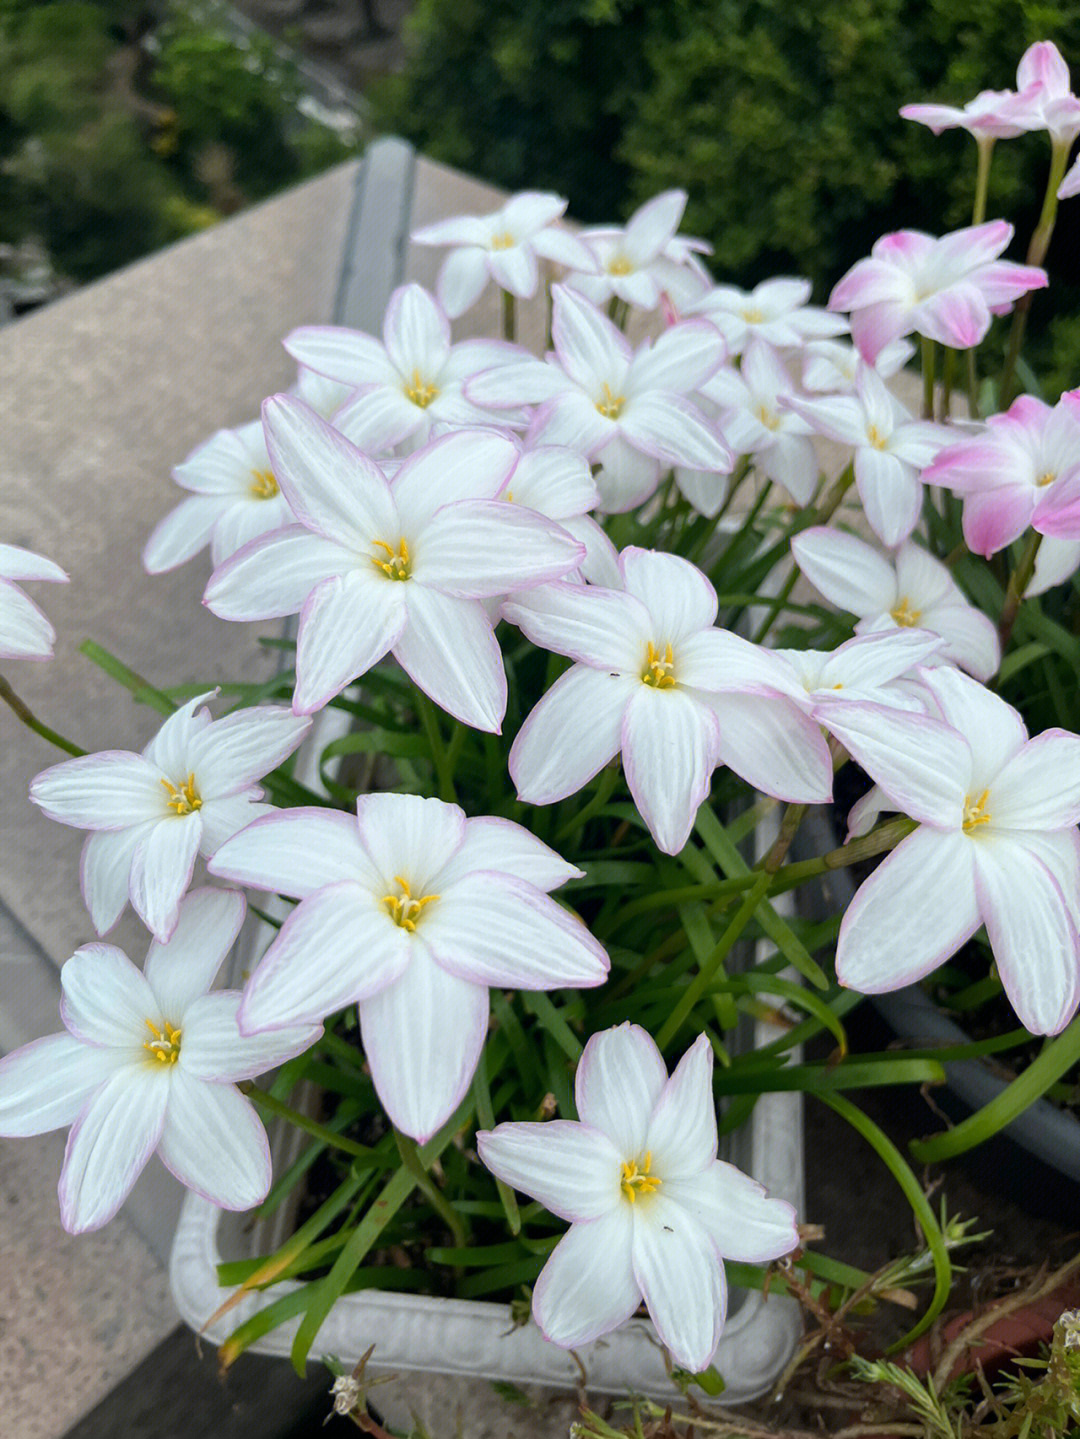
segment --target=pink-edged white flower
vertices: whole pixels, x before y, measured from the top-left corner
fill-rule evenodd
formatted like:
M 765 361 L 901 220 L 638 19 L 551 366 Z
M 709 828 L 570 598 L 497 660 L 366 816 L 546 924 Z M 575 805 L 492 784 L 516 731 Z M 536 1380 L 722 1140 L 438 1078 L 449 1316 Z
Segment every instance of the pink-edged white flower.
M 990 416 L 981 431 L 968 435 L 941 450 L 923 476 L 924 483 L 943 486 L 963 496 L 963 531 L 966 543 L 976 553 L 989 556 L 1021 536 L 1029 528 L 1067 540 L 1080 540 L 1080 411 L 1073 396 L 1066 396 L 1053 408 L 1032 396 L 1022 395 L 1003 413 Z
M 16 582 L 39 581 L 66 583 L 69 577 L 61 567 L 45 557 L 21 547 L 0 543 L 0 659 L 20 659 L 45 660 L 52 657 L 56 635 L 53 626 L 44 614 L 18 587 Z
M 265 1132 L 252 1104 L 236 1087 L 308 1048 L 321 1032 L 308 1024 L 253 1038 L 242 1036 L 236 1024 L 240 992 L 208 991 L 242 924 L 245 906 L 242 894 L 203 888 L 185 898 L 171 941 L 151 944 L 142 972 L 115 946 L 94 943 L 81 947 L 61 968 L 63 1031 L 32 1042 L 0 1059 L 0 1136 L 23 1138 L 71 1125 L 59 1186 L 61 1222 L 71 1234 L 98 1229 L 113 1218 L 154 1151 L 180 1182 L 224 1209 L 247 1210 L 264 1199 L 273 1177 Z
M 498 731 L 506 707 L 506 679 L 499 647 L 481 599 L 556 578 L 581 565 L 586 549 L 556 525 L 532 511 L 497 499 L 520 457 L 513 440 L 494 431 L 458 431 L 435 440 L 404 462 L 389 481 L 377 465 L 297 399 L 280 394 L 263 404 L 267 439 L 280 485 L 300 523 L 248 545 L 212 575 L 203 600 L 214 613 L 231 620 L 251 620 L 300 612 L 293 707 L 298 714 L 315 712 L 389 652 L 435 702 L 464 723 L 492 732 Z
M 577 661 L 532 709 L 512 747 L 508 765 L 522 801 L 547 805 L 574 793 L 621 751 L 629 790 L 654 840 L 664 853 L 677 854 L 685 845 L 717 764 L 725 764 L 761 791 L 794 802 L 822 803 L 831 793 L 832 765 L 819 727 L 782 694 L 791 673 L 774 654 L 715 626 L 718 599 L 707 579 L 690 562 L 670 554 L 629 547 L 618 558 L 624 589 L 614 590 L 563 584 L 543 586 L 504 607 L 504 615 L 538 645 Z
M 1030 740 L 1018 712 L 975 680 L 948 666 L 922 671 L 922 684 L 933 696 L 942 719 L 871 705 L 824 703 L 818 711 L 896 809 L 920 822 L 862 885 L 843 916 L 835 962 L 841 982 L 863 992 L 885 992 L 917 981 L 951 956 L 984 924 L 1006 994 L 1023 1024 L 1033 1033 L 1056 1033 L 1070 1020 L 1080 1001 L 1080 833 L 1080 736 L 1055 728 Z
M 296 520 L 278 486 L 268 454 L 260 419 L 237 428 L 220 430 L 171 472 L 175 482 L 192 493 L 157 523 L 144 548 L 143 563 L 152 575 L 176 568 L 209 544 L 214 565 L 221 564 L 251 539 L 276 530 Z
M 539 256 L 574 270 L 592 273 L 597 267 L 592 251 L 579 238 L 554 223 L 564 214 L 568 201 L 550 193 L 526 191 L 511 197 L 501 209 L 483 217 L 462 216 L 440 221 L 412 233 L 411 239 L 416 244 L 452 247 L 441 268 L 437 282 L 437 295 L 447 315 L 455 319 L 476 303 L 490 279 L 503 290 L 520 298 L 529 298 L 537 292 Z
M 598 489 L 589 464 L 579 452 L 566 447 L 535 443 L 531 432 L 520 442 L 521 455 L 499 497 L 533 511 L 553 521 L 585 547 L 586 553 L 579 572 L 582 579 L 608 585 L 617 574 L 617 552 L 605 532 L 589 512 L 598 504 Z
M 901 117 L 928 126 L 936 136 L 946 130 L 957 128 L 966 130 L 977 142 L 1016 137 L 1029 128 L 1012 115 L 1018 98 L 1015 92 L 984 90 L 961 107 L 932 103 L 919 103 L 904 105 L 899 112 Z
M 363 332 L 336 326 L 309 326 L 292 331 L 283 344 L 299 364 L 350 387 L 353 396 L 333 413 L 335 427 L 368 453 L 383 453 L 398 445 L 413 450 L 426 442 L 435 424 L 470 425 L 490 423 L 491 414 L 464 399 L 463 386 L 470 377 L 516 357 L 519 351 L 501 342 L 477 338 L 452 345 L 449 320 L 429 293 L 417 284 L 406 285 L 393 292 L 384 319 L 382 342 Z
M 742 354 L 751 339 L 756 338 L 778 349 L 800 348 L 809 341 L 836 336 L 847 332 L 847 323 L 836 315 L 808 303 L 812 289 L 811 281 L 799 278 L 782 277 L 764 281 L 748 292 L 732 286 L 716 286 L 687 306 L 687 312 L 704 316 L 722 331 L 731 356 Z
M 223 846 L 213 861 L 213 872 L 243 884 L 287 894 L 300 900 L 248 981 L 239 1015 L 242 1032 L 254 1034 L 318 1020 L 348 1005 L 358 1003 L 363 1046 L 380 1100 L 396 1127 L 423 1142 L 453 1114 L 471 1082 L 487 1031 L 489 986 L 536 990 L 601 985 L 609 967 L 607 955 L 582 923 L 546 893 L 581 873 L 520 826 L 498 818 L 467 819 L 458 806 L 406 794 L 372 794 L 359 798 L 356 818 L 325 809 L 291 809 L 261 819 Z
M 919 473 L 930 463 L 949 437 L 947 429 L 931 422 L 916 421 L 891 392 L 873 367 L 863 364 L 856 375 L 855 394 L 808 399 L 791 393 L 780 402 L 803 418 L 814 430 L 841 444 L 852 447 L 856 485 L 870 527 L 886 546 L 895 547 L 909 537 L 920 515 L 923 491 Z
M 726 1315 L 725 1259 L 761 1264 L 789 1253 L 799 1242 L 796 1212 L 785 1200 L 767 1197 L 765 1188 L 732 1165 L 717 1159 L 717 1130 L 712 1085 L 713 1054 L 706 1036 L 699 1036 L 669 1076 L 657 1045 L 643 1028 L 627 1023 L 591 1036 L 579 1061 L 574 1088 L 580 1122 L 503 1123 L 476 1136 L 481 1161 L 500 1179 L 537 1200 L 571 1225 L 548 1259 L 533 1290 L 533 1316 L 546 1339 L 564 1348 L 577 1348 L 622 1325 L 644 1301 L 659 1336 L 676 1364 L 695 1373 L 707 1368 L 719 1343 Z
M 301 742 L 311 723 L 282 705 L 241 709 L 214 721 L 204 705 L 215 691 L 191 699 L 169 717 L 141 753 L 120 750 L 99 752 L 64 761 L 38 774 L 30 786 L 30 797 L 50 819 L 91 832 L 83 848 L 80 877 L 82 894 L 98 934 L 104 934 L 116 923 L 128 899 L 149 930 L 164 943 L 176 927 L 181 899 L 191 879 L 196 856 L 211 856 L 221 843 L 267 809 L 256 781 L 277 767 Z
M 716 327 L 703 320 L 680 322 L 633 351 L 625 337 L 591 302 L 563 286 L 554 286 L 553 333 L 554 352 L 545 362 L 518 350 L 518 359 L 477 376 L 466 385 L 466 397 L 477 404 L 500 410 L 524 404 L 541 404 L 533 426 L 536 442 L 574 447 L 602 466 L 598 479 L 601 507 L 610 512 L 638 506 L 654 492 L 664 468 L 676 465 L 718 470 L 731 467 L 731 455 L 722 439 L 687 395 L 698 389 L 723 361 L 726 347 Z
M 819 479 L 820 467 L 811 437 L 811 426 L 786 403 L 797 387 L 778 353 L 764 341 L 754 338 L 747 343 L 740 370 L 724 367 L 701 387 L 701 393 L 717 407 L 722 434 L 736 454 L 749 456 L 758 471 L 783 486 L 800 506 L 810 502 Z
M 959 230 L 940 238 L 908 229 L 883 236 L 874 243 L 870 257 L 857 262 L 835 286 L 829 300 L 829 310 L 850 312 L 851 334 L 863 358 L 872 364 L 886 344 L 914 332 L 953 348 L 968 349 L 980 343 L 988 331 L 992 315 L 1007 314 L 1020 295 L 1048 284 L 1045 270 L 998 259 L 1013 237 L 1013 227 L 1002 219 Z
M 814 393 L 854 392 L 859 369 L 866 363 L 852 344 L 839 340 L 821 340 L 808 343 L 803 350 L 802 386 L 806 391 Z M 915 347 L 909 340 L 899 339 L 884 347 L 877 355 L 873 367 L 884 380 L 898 373 L 915 353 Z
M 1026 131 L 1046 130 L 1055 146 L 1070 146 L 1080 132 L 1080 100 L 1072 93 L 1069 67 L 1054 42 L 1040 41 L 1031 45 L 1020 60 L 1017 71 L 1018 94 L 1008 111 Z
M 695 260 L 695 253 L 711 253 L 711 246 L 702 240 L 676 236 L 688 197 L 684 190 L 674 189 L 655 196 L 637 210 L 624 227 L 597 227 L 584 230 L 580 237 L 594 254 L 599 273 L 571 274 L 566 283 L 599 306 L 614 297 L 645 310 L 656 309 L 663 295 L 688 299 L 708 286 L 709 280 Z
M 949 662 L 957 665 L 985 683 L 998 670 L 1002 656 L 995 624 L 967 601 L 946 566 L 913 542 L 906 542 L 891 555 L 885 555 L 854 535 L 823 526 L 806 529 L 791 540 L 792 555 L 804 575 L 829 602 L 857 616 L 855 634 L 862 635 L 899 628 L 925 630 L 943 639 L 942 649 L 924 663 Z
M 301 365 L 298 369 L 298 377 L 294 390 L 299 397 L 324 419 L 331 420 L 354 391 L 354 385 L 329 378 Z
M 925 630 L 905 629 L 858 636 L 829 651 L 779 649 L 773 652 L 787 663 L 792 673 L 792 684 L 783 690 L 799 708 L 827 723 L 828 715 L 816 707 L 825 699 L 846 703 L 870 703 L 904 709 L 925 707 L 913 701 L 908 691 L 896 682 L 910 676 L 915 667 L 925 664 L 941 647 L 941 639 Z

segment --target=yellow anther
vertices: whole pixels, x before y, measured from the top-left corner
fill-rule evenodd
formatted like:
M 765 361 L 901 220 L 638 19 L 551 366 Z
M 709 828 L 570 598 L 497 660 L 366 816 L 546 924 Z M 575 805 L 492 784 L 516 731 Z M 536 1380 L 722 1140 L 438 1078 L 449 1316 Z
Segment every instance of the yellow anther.
M 886 448 L 887 442 L 887 437 L 882 435 L 876 425 L 871 424 L 868 429 L 867 433 L 867 437 L 872 447 L 882 451 Z
M 386 905 L 395 924 L 411 933 L 415 932 L 417 923 L 425 906 L 440 899 L 439 894 L 431 894 L 418 897 L 412 897 L 410 885 L 404 877 L 395 874 L 395 883 L 399 886 L 400 894 L 390 894 L 383 896 L 380 902 Z
M 1045 487 L 1053 483 L 1057 476 L 1054 472 L 1046 471 L 1037 478 L 1036 483 L 1037 487 Z
M 515 237 L 508 231 L 502 231 L 493 236 L 490 241 L 490 248 L 493 250 L 505 250 L 511 248 L 517 243 Z
M 965 832 L 970 832 L 977 827 L 991 822 L 991 815 L 986 810 L 989 793 L 987 788 L 976 799 L 967 794 L 964 802 L 962 827 Z
M 776 431 L 780 428 L 781 420 L 779 416 L 770 411 L 766 405 L 762 403 L 754 410 L 755 415 L 764 426 L 771 431 Z
M 411 574 L 411 559 L 408 544 L 405 538 L 400 538 L 397 550 L 384 540 L 374 540 L 374 547 L 384 551 L 389 558 L 382 560 L 373 555 L 373 564 L 391 580 L 402 581 L 409 579 Z
M 163 1030 L 148 1018 L 144 1021 L 154 1037 L 143 1045 L 157 1062 L 165 1064 L 176 1064 L 180 1052 L 181 1030 L 172 1026 L 168 1021 L 163 1021 Z
M 605 382 L 602 387 L 603 393 L 603 398 L 595 402 L 595 406 L 599 413 L 610 419 L 617 419 L 625 403 L 625 396 L 614 394 L 609 384 Z
M 160 782 L 168 793 L 167 807 L 175 811 L 178 816 L 185 816 L 201 809 L 203 802 L 196 787 L 194 774 L 192 771 L 185 782 L 179 786 L 172 784 L 169 780 L 162 778 Z
M 670 642 L 666 645 L 663 659 L 650 640 L 647 649 L 647 654 L 645 666 L 641 674 L 641 679 L 644 684 L 660 689 L 673 688 L 676 683 L 673 673 L 674 665 L 673 651 Z
M 280 491 L 275 477 L 271 470 L 255 470 L 251 472 L 253 477 L 248 492 L 254 497 L 260 499 L 271 499 L 277 496 Z
M 914 608 L 907 596 L 901 598 L 891 610 L 890 614 L 896 624 L 902 627 L 917 627 L 921 619 L 921 610 Z
M 754 307 L 749 307 L 742 310 L 742 318 L 749 324 L 760 324 L 764 322 L 766 317 L 764 313 L 760 308 Z
M 634 267 L 631 261 L 625 257 L 620 256 L 612 259 L 607 266 L 608 273 L 614 276 L 624 276 L 633 272 Z
M 631 1204 L 635 1203 L 639 1195 L 647 1195 L 653 1193 L 662 1183 L 659 1176 L 651 1174 L 651 1150 L 643 1156 L 640 1163 L 636 1161 L 627 1161 L 622 1164 L 621 1190 Z
M 424 380 L 418 369 L 414 369 L 410 382 L 406 384 L 404 393 L 411 402 L 421 408 L 427 408 L 440 392 L 436 386 Z

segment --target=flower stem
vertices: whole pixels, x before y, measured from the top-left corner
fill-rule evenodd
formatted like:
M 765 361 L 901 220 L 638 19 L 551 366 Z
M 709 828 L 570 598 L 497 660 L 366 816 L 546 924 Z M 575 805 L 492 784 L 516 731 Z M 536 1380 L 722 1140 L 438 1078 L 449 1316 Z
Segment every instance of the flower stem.
M 17 695 L 3 676 L 0 674 L 0 697 L 26 726 L 55 746 L 70 755 L 78 757 L 83 755 L 87 752 L 40 721 Z
M 925 336 L 921 336 L 921 361 L 923 388 L 923 397 L 922 418 L 928 420 L 932 420 L 934 415 L 935 370 L 935 348 L 934 341 Z
M 999 623 L 999 637 L 1003 653 L 1011 634 L 1022 602 L 1033 575 L 1037 556 L 1043 537 L 1041 533 L 1033 530 L 1030 534 L 1019 562 L 1010 575 L 1004 604 Z
M 807 804 L 788 804 L 782 817 L 777 837 L 762 863 L 762 870 L 767 874 L 776 875 L 780 868 L 806 812 Z
M 453 776 L 453 761 L 443 741 L 434 705 L 425 693 L 418 688 L 415 692 L 418 712 L 429 742 L 441 799 L 448 803 L 456 803 L 456 793 Z
M 514 342 L 516 338 L 516 297 L 509 291 L 503 290 L 502 295 L 502 303 L 503 339 L 509 342 Z
M 985 218 L 991 162 L 996 137 L 984 135 L 977 137 L 978 155 L 976 185 L 971 222 L 973 226 L 981 224 Z
M 285 1104 L 267 1091 L 259 1088 L 253 1081 L 244 1081 L 237 1085 L 241 1092 L 261 1107 L 294 1125 L 323 1143 L 358 1157 L 366 1157 L 372 1153 L 370 1148 L 350 1140 Z
M 1026 258 L 1026 264 L 1040 266 L 1045 258 L 1054 229 L 1058 204 L 1057 191 L 1065 172 L 1072 143 L 1054 141 L 1052 145 L 1051 164 L 1040 217 L 1030 242 Z M 1031 307 L 1034 291 L 1029 291 L 1019 298 L 1014 310 L 1006 358 L 999 387 L 999 409 L 1006 410 L 1015 394 L 1015 370 L 1021 351 L 1028 313 Z
M 463 1248 L 468 1245 L 468 1236 L 461 1216 L 456 1212 L 430 1175 L 419 1154 L 416 1141 L 395 1129 L 394 1138 L 405 1168 L 414 1176 L 417 1186 L 428 1200 L 432 1207 L 442 1218 L 453 1235 L 456 1247 Z

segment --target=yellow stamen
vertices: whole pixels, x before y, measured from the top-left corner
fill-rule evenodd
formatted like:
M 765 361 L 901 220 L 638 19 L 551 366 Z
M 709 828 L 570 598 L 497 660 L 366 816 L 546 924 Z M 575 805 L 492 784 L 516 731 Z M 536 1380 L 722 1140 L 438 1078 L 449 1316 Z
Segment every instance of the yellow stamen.
M 406 539 L 402 536 L 396 550 L 386 541 L 376 539 L 373 543 L 376 548 L 385 551 L 388 558 L 382 561 L 376 556 L 372 557 L 373 564 L 391 580 L 402 581 L 409 579 L 411 574 L 411 557 Z
M 1046 471 L 1037 478 L 1036 483 L 1037 487 L 1045 487 L 1051 484 L 1057 477 L 1054 472 Z
M 644 684 L 660 689 L 666 689 L 674 687 L 676 683 L 673 673 L 674 663 L 673 651 L 670 642 L 666 645 L 663 660 L 659 655 L 651 640 L 647 648 L 646 664 L 641 674 L 641 679 Z
M 490 241 L 490 248 L 493 250 L 504 250 L 513 247 L 516 243 L 515 237 L 509 231 L 503 231 L 493 236 Z
M 143 1045 L 158 1063 L 176 1064 L 180 1051 L 181 1030 L 172 1026 L 168 1021 L 162 1021 L 164 1032 L 149 1018 L 144 1021 L 154 1038 Z
M 614 276 L 624 276 L 632 273 L 634 268 L 632 262 L 628 259 L 624 257 L 618 257 L 611 260 L 607 266 L 608 273 Z
M 421 408 L 427 408 L 440 392 L 437 387 L 423 379 L 418 369 L 414 369 L 410 383 L 406 385 L 404 393 L 411 402 Z
M 881 451 L 885 450 L 887 443 L 887 438 L 881 434 L 876 425 L 871 424 L 868 429 L 867 433 L 867 437 L 872 447 Z
M 179 786 L 173 785 L 169 780 L 162 778 L 160 782 L 168 793 L 167 807 L 174 810 L 178 816 L 185 816 L 201 809 L 203 802 L 196 787 L 194 774 L 192 771 L 185 782 Z
M 380 902 L 386 905 L 395 924 L 411 933 L 415 932 L 416 926 L 424 907 L 440 898 L 439 894 L 431 894 L 418 897 L 412 897 L 409 884 L 405 878 L 396 874 L 394 878 L 401 892 L 397 895 L 391 894 L 382 897 Z
M 965 797 L 962 829 L 969 833 L 976 827 L 991 823 L 991 815 L 986 812 L 989 792 L 987 788 L 975 800 L 970 794 Z
M 636 1160 L 622 1163 L 622 1175 L 620 1187 L 630 1203 L 635 1203 L 639 1194 L 646 1195 L 653 1193 L 662 1183 L 660 1177 L 650 1173 L 651 1167 L 651 1150 L 644 1155 L 640 1164 Z
M 891 616 L 900 627 L 917 627 L 921 619 L 921 611 L 913 607 L 907 596 L 901 598 L 890 612 Z
M 253 470 L 252 474 L 253 478 L 249 488 L 249 493 L 254 497 L 260 499 L 271 499 L 277 496 L 280 491 L 274 475 L 270 470 Z
M 760 308 L 754 307 L 750 307 L 742 310 L 742 318 L 749 324 L 759 324 L 765 322 L 765 314 Z
M 764 426 L 771 431 L 777 431 L 780 427 L 781 422 L 780 417 L 772 413 L 763 402 L 755 411 L 755 415 Z
M 595 403 L 596 410 L 607 418 L 614 419 L 618 418 L 625 403 L 625 396 L 621 395 L 616 396 L 606 381 L 602 386 L 603 392 L 603 398 Z

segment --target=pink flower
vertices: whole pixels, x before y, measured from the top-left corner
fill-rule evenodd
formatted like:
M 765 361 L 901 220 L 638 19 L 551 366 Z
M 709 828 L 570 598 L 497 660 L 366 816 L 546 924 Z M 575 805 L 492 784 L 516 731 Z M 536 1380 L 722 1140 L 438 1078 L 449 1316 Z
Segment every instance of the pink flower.
M 1070 145 L 1080 131 L 1080 101 L 1072 93 L 1069 67 L 1052 41 L 1041 41 L 1030 46 L 1021 59 L 1017 72 L 1018 94 L 1010 107 L 1010 115 L 1027 131 L 1047 130 L 1054 145 Z
M 901 117 L 926 125 L 938 136 L 946 129 L 959 128 L 966 130 L 978 141 L 986 139 L 1012 138 L 1022 133 L 1027 128 L 1013 117 L 1012 108 L 1017 98 L 1015 92 L 984 90 L 961 108 L 941 104 L 923 103 L 904 105 L 900 110 Z
M 940 238 L 907 229 L 881 237 L 873 246 L 871 257 L 858 261 L 836 285 L 829 300 L 830 310 L 851 312 L 852 336 L 863 358 L 872 364 L 883 347 L 912 331 L 957 349 L 972 348 L 985 337 L 993 315 L 1007 313 L 1020 295 L 1048 284 L 1045 270 L 998 259 L 1013 237 L 1013 226 L 1000 220 L 968 227 Z
M 964 496 L 963 529 L 968 548 L 987 557 L 1016 540 L 1030 525 L 1042 533 L 1065 539 L 1080 540 L 1080 399 L 1068 395 L 1053 408 L 1029 395 L 1019 397 L 1006 413 L 991 416 L 982 430 L 943 449 L 923 474 L 924 483 L 940 485 Z

